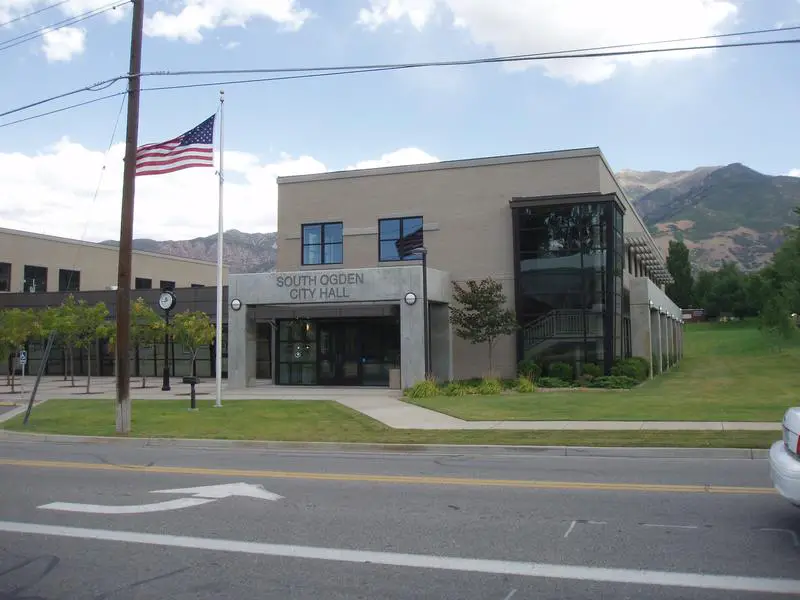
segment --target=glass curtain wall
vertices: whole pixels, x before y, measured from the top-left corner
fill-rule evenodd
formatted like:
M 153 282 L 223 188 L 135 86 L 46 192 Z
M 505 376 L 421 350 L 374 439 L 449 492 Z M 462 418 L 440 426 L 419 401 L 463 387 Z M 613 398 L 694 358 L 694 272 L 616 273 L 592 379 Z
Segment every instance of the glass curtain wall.
M 595 363 L 609 372 L 615 356 L 622 356 L 622 298 L 623 292 L 621 243 L 624 252 L 621 213 L 612 201 L 558 205 L 518 207 L 513 209 L 517 259 L 517 314 L 522 327 L 520 331 L 519 358 L 533 360 L 544 367 L 557 361 L 574 365 L 578 373 L 584 363 Z M 620 339 L 618 350 L 615 340 Z

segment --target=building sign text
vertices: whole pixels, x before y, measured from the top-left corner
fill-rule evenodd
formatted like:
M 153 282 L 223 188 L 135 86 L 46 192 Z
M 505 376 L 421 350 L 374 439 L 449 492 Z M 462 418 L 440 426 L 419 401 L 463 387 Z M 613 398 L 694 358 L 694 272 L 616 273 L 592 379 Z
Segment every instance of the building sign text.
M 350 298 L 350 287 L 364 284 L 364 274 L 351 272 L 331 272 L 333 273 L 313 274 L 303 274 L 279 275 L 276 279 L 277 288 L 288 288 L 290 300 L 309 301 L 321 301 L 344 300 Z

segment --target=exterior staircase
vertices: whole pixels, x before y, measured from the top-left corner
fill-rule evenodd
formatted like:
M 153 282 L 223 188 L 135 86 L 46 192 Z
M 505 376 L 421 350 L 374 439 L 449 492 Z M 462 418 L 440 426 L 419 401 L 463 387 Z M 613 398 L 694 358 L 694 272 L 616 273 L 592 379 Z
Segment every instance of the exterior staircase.
M 543 353 L 549 348 L 561 342 L 581 340 L 585 337 L 594 339 L 603 335 L 603 310 L 556 309 L 525 325 L 523 329 L 523 345 L 525 358 L 533 358 Z

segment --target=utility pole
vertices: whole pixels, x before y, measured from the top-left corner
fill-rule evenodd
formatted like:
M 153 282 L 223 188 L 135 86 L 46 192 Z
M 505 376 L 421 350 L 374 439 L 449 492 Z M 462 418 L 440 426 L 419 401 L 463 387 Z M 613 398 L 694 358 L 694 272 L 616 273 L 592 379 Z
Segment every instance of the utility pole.
M 141 84 L 140 80 L 144 11 L 144 0 L 132 0 L 133 8 L 127 107 L 127 126 L 123 181 L 117 291 L 116 300 L 116 341 L 117 384 L 116 433 L 130 434 L 131 424 L 130 375 L 129 353 L 130 337 L 130 306 L 135 185 L 136 152 L 138 145 L 139 106 Z

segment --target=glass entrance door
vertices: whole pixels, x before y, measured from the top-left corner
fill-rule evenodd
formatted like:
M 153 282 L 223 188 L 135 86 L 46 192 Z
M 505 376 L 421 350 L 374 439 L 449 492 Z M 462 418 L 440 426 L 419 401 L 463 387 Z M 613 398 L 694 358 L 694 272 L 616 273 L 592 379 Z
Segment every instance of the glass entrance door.
M 320 322 L 319 327 L 319 355 L 318 359 L 319 373 L 319 385 L 361 385 L 361 373 L 360 362 L 361 356 L 358 324 L 350 322 Z

